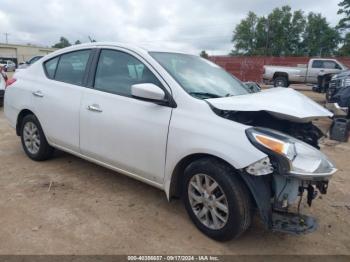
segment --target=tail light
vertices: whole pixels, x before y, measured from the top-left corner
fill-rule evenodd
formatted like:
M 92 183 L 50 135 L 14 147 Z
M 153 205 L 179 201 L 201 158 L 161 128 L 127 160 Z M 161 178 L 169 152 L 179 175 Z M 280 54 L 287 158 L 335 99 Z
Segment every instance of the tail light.
M 16 82 L 16 79 L 14 78 L 10 78 L 12 79 L 8 79 L 6 80 L 6 84 L 5 88 L 7 88 L 11 85 Z

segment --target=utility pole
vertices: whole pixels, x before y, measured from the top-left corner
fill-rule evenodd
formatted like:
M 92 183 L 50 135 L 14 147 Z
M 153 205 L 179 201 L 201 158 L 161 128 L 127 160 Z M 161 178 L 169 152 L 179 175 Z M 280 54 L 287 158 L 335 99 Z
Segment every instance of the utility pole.
M 10 34 L 6 32 L 7 33 L 4 33 L 6 41 L 6 44 L 8 44 L 8 37 Z

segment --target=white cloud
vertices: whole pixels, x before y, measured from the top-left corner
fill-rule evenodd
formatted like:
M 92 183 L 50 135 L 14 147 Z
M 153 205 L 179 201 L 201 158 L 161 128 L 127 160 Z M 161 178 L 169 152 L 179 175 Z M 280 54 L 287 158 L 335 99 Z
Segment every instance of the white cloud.
M 307 12 L 312 11 L 322 13 L 332 25 L 336 24 L 340 17 L 336 15 L 339 0 L 282 0 L 272 0 L 268 1 L 256 0 L 245 1 L 237 0 L 223 0 L 219 1 L 205 0 L 198 1 L 194 0 L 131 0 L 127 1 L 123 0 L 33 0 L 29 1 L 15 0 L 0 0 L 0 42 L 4 41 L 4 32 L 10 33 L 9 42 L 51 45 L 58 41 L 60 36 L 66 36 L 72 43 L 78 39 L 83 42 L 88 41 L 88 35 L 100 41 L 114 41 L 158 45 L 165 48 L 178 49 L 193 53 L 197 53 L 204 48 L 213 54 L 228 53 L 232 46 L 230 42 L 234 26 L 251 10 L 260 15 L 267 15 L 273 8 L 288 4 L 294 9 L 301 9 Z

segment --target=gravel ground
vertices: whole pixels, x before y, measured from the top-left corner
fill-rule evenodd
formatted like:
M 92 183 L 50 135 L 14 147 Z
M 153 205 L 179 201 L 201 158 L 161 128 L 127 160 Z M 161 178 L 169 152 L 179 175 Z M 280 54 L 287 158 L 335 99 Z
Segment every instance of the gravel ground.
M 314 214 L 319 220 L 319 229 L 315 233 L 299 236 L 292 236 L 266 231 L 257 218 L 251 227 L 240 239 L 224 243 L 219 243 L 207 238 L 196 229 L 189 219 L 180 201 L 168 202 L 163 192 L 114 172 L 65 153 L 57 152 L 52 160 L 39 163 L 29 160 L 22 150 L 19 139 L 8 124 L 0 107 L 0 254 L 350 254 L 350 192 L 349 161 L 350 147 L 349 143 L 338 143 L 327 140 L 323 141 L 322 149 L 336 164 L 339 170 L 331 182 L 328 195 L 322 197 L 314 202 L 311 208 L 304 206 L 304 212 Z M 302 91 L 321 103 L 324 96 L 307 91 Z M 319 123 L 324 129 L 330 122 L 324 121 Z

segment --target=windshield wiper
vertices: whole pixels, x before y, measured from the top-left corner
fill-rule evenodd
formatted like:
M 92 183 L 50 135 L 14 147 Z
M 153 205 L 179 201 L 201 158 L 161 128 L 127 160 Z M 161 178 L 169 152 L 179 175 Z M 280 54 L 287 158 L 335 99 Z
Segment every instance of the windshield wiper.
M 200 96 L 204 96 L 210 98 L 220 98 L 221 96 L 216 94 L 204 92 L 189 92 L 190 95 Z

